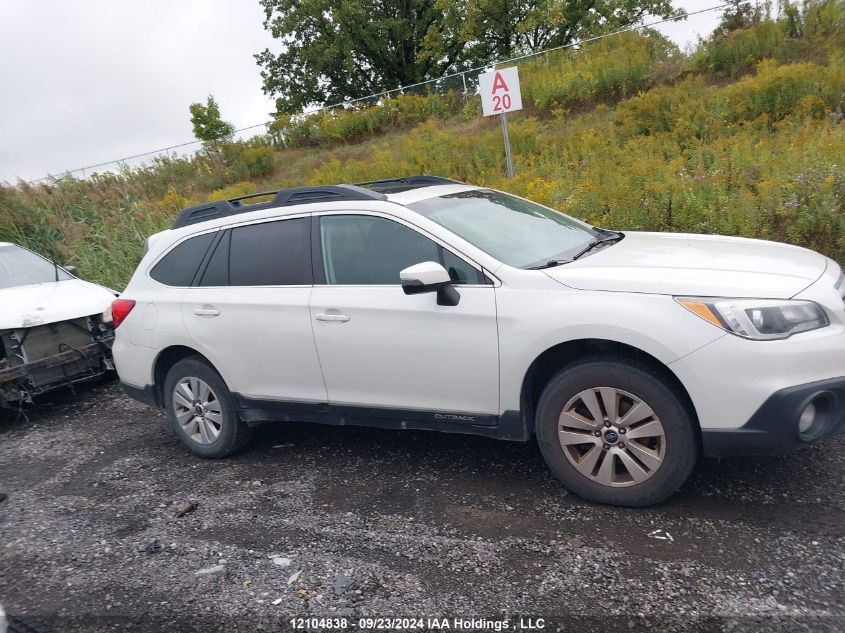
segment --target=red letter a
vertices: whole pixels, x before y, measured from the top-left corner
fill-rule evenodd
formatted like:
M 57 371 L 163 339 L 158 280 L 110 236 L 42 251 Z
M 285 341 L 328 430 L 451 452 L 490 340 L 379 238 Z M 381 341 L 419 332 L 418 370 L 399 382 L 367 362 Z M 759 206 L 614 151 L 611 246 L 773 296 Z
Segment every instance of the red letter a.
M 508 93 L 509 90 L 502 76 L 498 71 L 494 77 L 492 90 L 492 94 L 495 95 L 497 91 L 501 89 Z

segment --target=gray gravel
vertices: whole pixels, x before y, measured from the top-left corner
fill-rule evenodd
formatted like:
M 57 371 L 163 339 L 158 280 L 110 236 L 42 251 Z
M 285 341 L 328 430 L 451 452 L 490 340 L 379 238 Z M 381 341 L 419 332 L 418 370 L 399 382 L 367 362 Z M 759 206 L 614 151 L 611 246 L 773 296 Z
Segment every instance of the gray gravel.
M 467 436 L 297 424 L 263 426 L 247 451 L 223 461 L 202 461 L 184 452 L 166 427 L 163 415 L 123 396 L 115 383 L 81 388 L 78 394 L 49 395 L 25 421 L 0 413 L 0 491 L 9 495 L 0 505 L 0 601 L 6 608 L 32 614 L 58 631 L 286 631 L 291 616 L 380 617 L 478 617 L 508 619 L 511 631 L 522 620 L 544 618 L 547 631 L 683 630 L 688 631 L 845 630 L 844 437 L 787 457 L 704 461 L 682 491 L 657 508 L 629 510 L 591 505 L 569 494 L 549 474 L 536 447 Z M 177 517 L 189 500 L 198 506 Z

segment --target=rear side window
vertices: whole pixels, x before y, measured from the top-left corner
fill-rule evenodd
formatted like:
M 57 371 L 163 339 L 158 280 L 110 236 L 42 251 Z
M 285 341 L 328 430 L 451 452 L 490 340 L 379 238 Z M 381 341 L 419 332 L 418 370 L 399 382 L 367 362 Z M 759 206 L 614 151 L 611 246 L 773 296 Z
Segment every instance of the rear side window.
M 216 233 L 211 232 L 188 239 L 178 245 L 165 255 L 151 270 L 150 275 L 154 280 L 169 286 L 183 287 L 190 286 L 197 271 Z
M 309 218 L 296 218 L 238 227 L 230 230 L 229 242 L 229 286 L 311 285 L 310 253 L 308 249 L 310 243 Z
M 231 232 L 227 229 L 215 248 L 201 279 L 200 286 L 229 286 L 229 262 L 230 236 Z

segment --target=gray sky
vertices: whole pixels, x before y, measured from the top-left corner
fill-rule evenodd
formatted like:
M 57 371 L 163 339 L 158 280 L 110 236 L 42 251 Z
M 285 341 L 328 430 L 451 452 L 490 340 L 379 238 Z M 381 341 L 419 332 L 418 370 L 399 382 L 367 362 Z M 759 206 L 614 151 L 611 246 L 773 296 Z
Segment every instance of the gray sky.
M 187 105 L 214 94 L 224 118 L 240 128 L 266 121 L 273 102 L 262 93 L 259 69 L 252 55 L 267 47 L 278 50 L 276 43 L 262 27 L 263 13 L 257 0 L 76 0 L 0 0 L 0 58 L 3 71 L 0 83 L 0 181 L 14 182 L 17 178 L 32 179 L 193 140 Z M 698 34 L 707 35 L 718 21 L 718 10 L 659 28 L 682 47 Z M 720 0 L 676 0 L 676 5 L 691 11 L 721 4 Z

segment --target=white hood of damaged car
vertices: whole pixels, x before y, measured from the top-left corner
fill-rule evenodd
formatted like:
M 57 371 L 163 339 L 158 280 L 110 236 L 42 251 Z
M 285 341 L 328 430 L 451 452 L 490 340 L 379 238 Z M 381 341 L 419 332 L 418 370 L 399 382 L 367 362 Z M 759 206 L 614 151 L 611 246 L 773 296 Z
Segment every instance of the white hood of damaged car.
M 30 327 L 103 313 L 111 304 L 115 297 L 113 293 L 98 285 L 78 279 L 71 279 L 62 281 L 0 289 L 0 330 Z
M 574 262 L 545 270 L 550 277 L 567 286 L 578 289 L 660 294 L 788 299 L 801 292 L 820 278 L 826 269 L 827 259 L 820 254 L 803 248 L 769 241 L 731 237 L 689 234 L 626 232 L 623 240 Z

